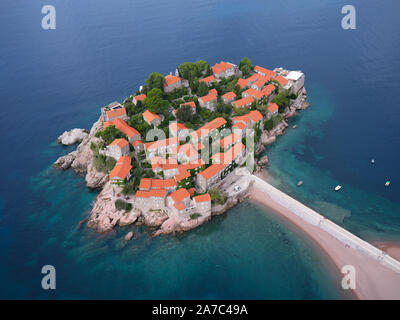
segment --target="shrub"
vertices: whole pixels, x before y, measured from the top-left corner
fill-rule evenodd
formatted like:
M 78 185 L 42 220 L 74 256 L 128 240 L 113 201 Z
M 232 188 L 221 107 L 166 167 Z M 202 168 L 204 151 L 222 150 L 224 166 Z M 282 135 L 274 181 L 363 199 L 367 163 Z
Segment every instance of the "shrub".
M 132 204 L 126 202 L 122 200 L 119 199 L 115 201 L 115 208 L 118 210 L 125 210 L 127 212 L 131 211 L 132 207 Z
M 198 218 L 201 217 L 201 214 L 197 213 L 192 213 L 194 214 L 190 214 L 190 219 L 192 219 L 193 220 Z
M 221 205 L 225 203 L 227 199 L 227 196 L 225 192 L 217 188 L 211 188 L 208 192 L 210 195 L 212 203 L 216 204 Z

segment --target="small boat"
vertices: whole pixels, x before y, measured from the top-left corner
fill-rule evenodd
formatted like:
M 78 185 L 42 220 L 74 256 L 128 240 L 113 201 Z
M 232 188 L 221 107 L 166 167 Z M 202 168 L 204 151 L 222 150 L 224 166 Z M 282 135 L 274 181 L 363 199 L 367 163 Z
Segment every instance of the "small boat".
M 297 127 L 297 125 L 295 125 L 291 128 L 296 129 Z
M 386 187 L 388 187 L 390 185 L 390 181 L 388 181 L 390 180 L 386 181 L 385 186 Z
M 339 191 L 342 187 L 339 185 L 337 185 L 334 189 L 335 191 Z
M 374 164 L 375 162 L 374 158 L 373 160 L 372 158 L 371 163 Z
M 298 180 L 297 186 L 301 186 L 303 183 L 304 182 L 300 180 L 299 182 Z

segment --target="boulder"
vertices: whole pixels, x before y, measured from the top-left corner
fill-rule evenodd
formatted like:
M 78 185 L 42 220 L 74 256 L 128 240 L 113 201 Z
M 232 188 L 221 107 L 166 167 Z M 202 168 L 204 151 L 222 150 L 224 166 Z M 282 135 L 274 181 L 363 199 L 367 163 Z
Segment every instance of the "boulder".
M 133 223 L 137 220 L 141 213 L 140 211 L 137 211 L 133 209 L 131 210 L 133 211 L 125 213 L 119 220 L 119 226 L 124 226 L 129 225 Z
M 129 232 L 124 236 L 124 240 L 127 241 L 129 241 L 133 238 L 134 234 L 132 231 L 130 232 Z
M 258 160 L 257 164 L 262 167 L 268 164 L 268 158 L 266 155 L 262 157 Z
M 77 155 L 77 151 L 74 151 L 70 153 L 57 159 L 53 165 L 54 168 L 59 169 L 65 170 L 71 167 L 71 166 Z
M 85 130 L 76 128 L 69 131 L 65 131 L 62 135 L 58 137 L 58 143 L 65 145 L 71 145 L 82 142 L 84 138 L 88 137 L 88 132 Z

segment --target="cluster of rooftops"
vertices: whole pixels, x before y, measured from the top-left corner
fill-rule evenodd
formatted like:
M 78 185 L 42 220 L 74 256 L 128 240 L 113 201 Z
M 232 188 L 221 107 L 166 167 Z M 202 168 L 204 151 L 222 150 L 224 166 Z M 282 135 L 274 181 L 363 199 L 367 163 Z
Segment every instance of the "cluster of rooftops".
M 144 178 L 140 180 L 139 189 L 136 193 L 136 198 L 147 199 L 172 199 L 172 204 L 178 211 L 189 204 L 183 200 L 197 193 L 205 193 L 192 198 L 194 202 L 210 201 L 210 196 L 205 192 L 223 178 L 226 173 L 243 160 L 246 147 L 241 141 L 246 135 L 247 129 L 252 129 L 256 126 L 262 127 L 264 117 L 260 111 L 253 110 L 243 115 L 232 118 L 231 133 L 213 142 L 217 147 L 217 152 L 210 155 L 207 164 L 202 157 L 202 152 L 208 143 L 210 137 L 218 136 L 218 132 L 227 127 L 227 121 L 221 117 L 216 118 L 194 131 L 188 129 L 183 123 L 173 122 L 169 124 L 170 137 L 165 139 L 143 143 L 141 135 L 136 129 L 129 126 L 126 122 L 128 118 L 125 108 L 120 104 L 115 102 L 102 109 L 104 129 L 113 124 L 117 130 L 125 134 L 129 141 L 120 138 L 113 141 L 107 148 L 106 155 L 113 157 L 117 160 L 116 164 L 109 174 L 110 180 L 116 184 L 128 180 L 132 169 L 129 145 L 130 143 L 136 152 L 144 151 L 153 171 L 157 175 L 162 174 L 160 179 Z M 254 66 L 254 73 L 247 78 L 242 78 L 241 74 L 236 65 L 223 61 L 211 67 L 213 74 L 198 80 L 211 86 L 214 81 L 234 75 L 239 75 L 237 84 L 242 90 L 242 98 L 238 100 L 234 92 L 227 92 L 220 96 L 222 100 L 236 108 L 248 108 L 256 101 L 262 100 L 267 102 L 267 115 L 278 113 L 278 106 L 271 101 L 276 88 L 273 81 L 286 89 L 290 89 L 294 82 L 287 79 L 288 71 L 273 71 L 258 66 Z M 218 92 L 214 89 L 210 89 L 207 95 L 198 98 L 199 105 L 214 111 L 218 96 Z M 177 74 L 164 76 L 164 92 L 170 92 L 183 86 L 183 80 Z M 151 126 L 156 127 L 160 125 L 162 117 L 146 109 L 142 114 L 143 119 Z M 146 99 L 146 94 L 142 93 L 133 97 L 131 101 L 135 104 Z M 193 100 L 180 104 L 190 106 L 196 113 L 196 104 Z M 176 110 L 172 113 L 176 116 Z

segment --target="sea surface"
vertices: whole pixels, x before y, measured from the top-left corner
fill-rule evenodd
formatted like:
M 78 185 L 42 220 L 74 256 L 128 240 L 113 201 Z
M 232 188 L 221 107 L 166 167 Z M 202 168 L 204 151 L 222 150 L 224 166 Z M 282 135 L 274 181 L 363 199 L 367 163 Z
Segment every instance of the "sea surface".
M 89 129 L 99 116 L 99 107 L 134 93 L 152 71 L 168 74 L 181 62 L 203 59 L 212 64 L 223 60 L 237 63 L 246 55 L 256 64 L 269 68 L 280 66 L 305 72 L 310 108 L 290 120 L 290 126 L 297 124 L 265 151 L 271 161 L 266 172 L 271 183 L 365 239 L 400 243 L 400 115 L 399 96 L 400 72 L 399 1 L 353 0 L 357 15 L 357 30 L 342 30 L 341 25 L 343 1 L 292 0 L 276 1 L 197 0 L 143 1 L 122 0 L 116 1 L 94 0 L 49 1 L 56 8 L 57 30 L 44 31 L 41 27 L 43 1 L 34 0 L 3 0 L 0 5 L 0 90 L 1 112 L 0 142 L 2 150 L 0 158 L 0 298 L 45 299 L 161 299 L 333 299 L 352 298 L 340 286 L 340 277 L 327 257 L 298 230 L 262 207 L 245 202 L 197 229 L 182 235 L 151 238 L 149 229 L 141 227 L 117 228 L 113 234 L 99 235 L 78 224 L 89 212 L 97 193 L 87 190 L 82 177 L 70 171 L 56 171 L 50 167 L 58 157 L 75 149 L 58 145 L 55 139 L 64 131 L 76 127 Z M 57 290 L 46 291 L 40 287 L 43 265 L 56 266 Z M 124 244 L 123 237 L 130 229 L 136 233 L 135 240 Z M 340 192 L 332 192 L 337 183 L 343 186 Z M 298 180 L 305 181 L 301 189 L 296 186 Z M 392 181 L 389 188 L 383 187 L 386 180 Z

